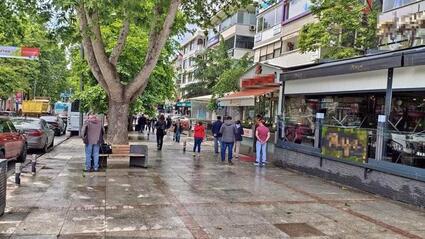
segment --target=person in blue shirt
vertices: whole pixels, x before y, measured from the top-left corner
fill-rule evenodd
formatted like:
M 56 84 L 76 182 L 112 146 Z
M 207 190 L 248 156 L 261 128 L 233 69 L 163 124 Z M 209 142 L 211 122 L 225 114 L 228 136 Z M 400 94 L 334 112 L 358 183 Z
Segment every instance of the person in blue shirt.
M 222 124 L 223 124 L 221 120 L 221 116 L 217 116 L 217 121 L 214 122 L 212 126 L 212 133 L 214 137 L 214 148 L 215 154 L 217 154 L 219 153 L 218 148 L 219 150 L 219 144 L 221 144 L 221 139 L 222 135 L 221 135 L 220 131 Z

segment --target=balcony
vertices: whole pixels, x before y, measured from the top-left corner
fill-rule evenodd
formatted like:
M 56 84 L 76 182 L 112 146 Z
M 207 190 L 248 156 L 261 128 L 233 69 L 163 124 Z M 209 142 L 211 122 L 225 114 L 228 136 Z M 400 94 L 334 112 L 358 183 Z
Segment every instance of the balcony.
M 281 54 L 281 56 L 276 58 L 265 61 L 266 62 L 270 64 L 279 66 L 285 68 L 293 67 L 308 64 L 314 63 L 316 60 L 320 59 L 320 53 L 319 49 L 318 51 L 303 53 L 298 49 L 295 50 L 287 52 Z

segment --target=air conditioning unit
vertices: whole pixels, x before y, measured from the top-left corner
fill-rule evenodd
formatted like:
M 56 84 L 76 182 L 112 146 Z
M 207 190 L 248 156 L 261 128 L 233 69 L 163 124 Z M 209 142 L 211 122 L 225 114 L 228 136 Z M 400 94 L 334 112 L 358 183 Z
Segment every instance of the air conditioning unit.
M 250 25 L 249 27 L 249 31 L 255 32 L 256 30 L 256 26 L 254 25 Z

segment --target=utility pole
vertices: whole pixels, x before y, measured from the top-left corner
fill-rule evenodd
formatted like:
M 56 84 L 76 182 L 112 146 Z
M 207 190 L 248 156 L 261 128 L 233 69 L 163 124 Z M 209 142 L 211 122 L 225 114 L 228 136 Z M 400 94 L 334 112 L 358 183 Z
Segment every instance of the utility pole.
M 81 130 L 83 125 L 83 117 L 84 117 L 81 106 L 81 101 L 79 101 L 79 110 L 80 114 L 79 127 L 79 134 L 81 134 Z M 84 91 L 83 90 L 83 73 L 81 73 L 80 78 L 80 92 Z M 80 55 L 82 60 L 84 60 L 84 53 L 83 44 L 81 44 L 80 47 Z

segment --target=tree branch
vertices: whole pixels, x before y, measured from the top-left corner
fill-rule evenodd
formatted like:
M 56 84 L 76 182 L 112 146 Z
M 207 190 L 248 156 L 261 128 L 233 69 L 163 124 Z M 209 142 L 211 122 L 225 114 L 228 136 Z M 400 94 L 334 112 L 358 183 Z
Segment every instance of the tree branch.
M 128 18 L 126 18 L 120 31 L 119 37 L 118 38 L 117 43 L 112 52 L 109 58 L 109 62 L 113 65 L 116 66 L 118 61 L 119 56 L 121 55 L 124 48 L 129 31 L 129 29 L 130 23 Z
M 77 16 L 79 20 L 79 26 L 82 38 L 83 38 L 83 42 L 82 42 L 85 54 L 85 57 L 91 70 L 91 71 L 98 82 L 105 91 L 109 94 L 108 87 L 103 76 L 98 64 L 94 55 L 93 47 L 91 43 L 90 37 L 87 32 L 88 28 L 88 25 L 86 17 L 85 9 L 83 4 L 81 4 L 77 9 Z
M 86 12 L 86 17 L 88 25 L 92 33 L 93 33 L 90 38 L 94 54 L 99 67 L 105 81 L 108 86 L 109 91 L 111 99 L 119 102 L 123 100 L 124 89 L 123 85 L 119 81 L 119 77 L 115 66 L 110 63 L 106 53 L 100 29 L 99 21 L 97 12 L 95 9 L 92 13 Z
M 158 60 L 160 56 L 161 51 L 169 37 L 171 30 L 173 24 L 179 7 L 182 0 L 171 0 L 165 20 L 160 31 L 157 28 L 157 24 L 153 24 L 150 34 L 150 38 L 149 45 L 145 61 L 143 67 L 132 82 L 126 88 L 125 92 L 125 96 L 127 100 L 135 100 L 140 93 L 144 90 L 148 83 L 148 79 L 155 67 Z M 162 10 L 161 6 L 157 6 L 156 9 L 157 13 Z M 160 18 L 161 14 L 156 17 Z

